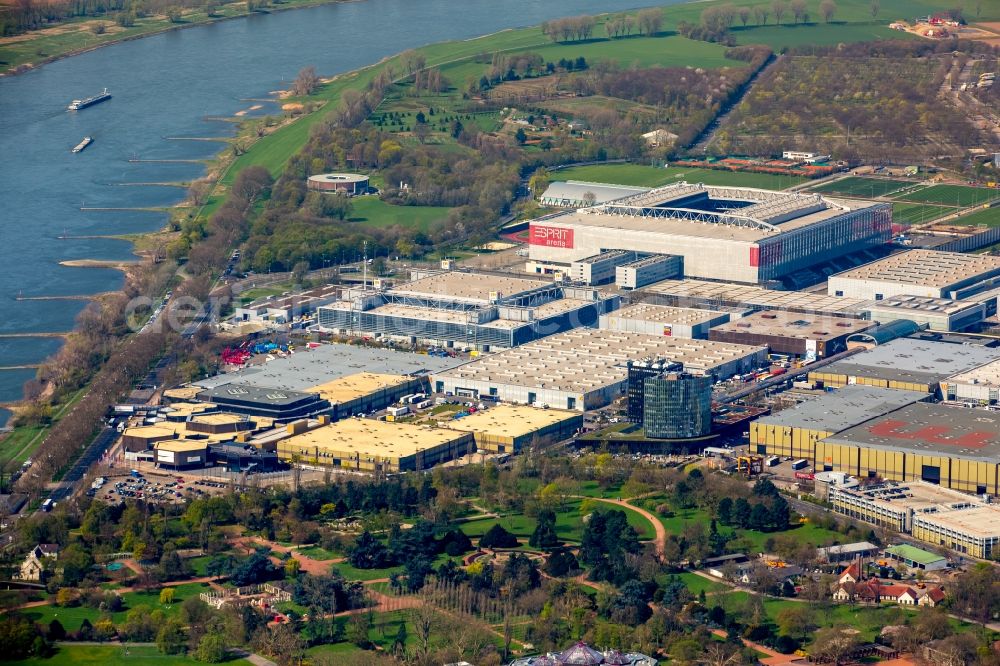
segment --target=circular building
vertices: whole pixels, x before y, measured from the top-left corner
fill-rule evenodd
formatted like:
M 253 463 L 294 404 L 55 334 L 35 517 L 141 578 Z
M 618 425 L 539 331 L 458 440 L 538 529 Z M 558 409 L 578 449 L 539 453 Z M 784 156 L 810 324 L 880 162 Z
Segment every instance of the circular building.
M 365 194 L 369 188 L 369 177 L 363 174 L 341 173 L 327 173 L 310 176 L 307 181 L 307 187 L 311 190 L 329 192 L 341 191 L 351 195 Z

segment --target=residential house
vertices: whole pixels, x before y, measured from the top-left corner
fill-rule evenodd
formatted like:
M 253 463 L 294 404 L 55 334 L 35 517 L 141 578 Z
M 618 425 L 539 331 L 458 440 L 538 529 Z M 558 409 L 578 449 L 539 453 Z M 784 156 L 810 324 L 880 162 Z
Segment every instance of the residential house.
M 941 603 L 945 598 L 945 594 L 943 589 L 939 587 L 925 589 L 917 602 L 918 606 L 931 607 L 935 607 Z
M 838 579 L 838 584 L 842 586 L 849 583 L 857 583 L 861 578 L 861 565 L 859 560 L 855 560 L 842 571 Z
M 27 581 L 41 581 L 44 572 L 46 560 L 58 558 L 59 548 L 57 544 L 38 544 L 28 553 L 25 559 L 22 563 L 17 579 Z

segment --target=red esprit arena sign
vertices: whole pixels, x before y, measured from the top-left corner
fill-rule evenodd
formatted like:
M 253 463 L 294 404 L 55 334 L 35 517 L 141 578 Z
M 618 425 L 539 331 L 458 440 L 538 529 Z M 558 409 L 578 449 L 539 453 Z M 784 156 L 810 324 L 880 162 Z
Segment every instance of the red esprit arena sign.
M 568 248 L 574 248 L 574 230 L 568 229 L 538 225 L 532 225 L 530 228 L 529 243 L 532 245 L 537 245 L 549 247 Z

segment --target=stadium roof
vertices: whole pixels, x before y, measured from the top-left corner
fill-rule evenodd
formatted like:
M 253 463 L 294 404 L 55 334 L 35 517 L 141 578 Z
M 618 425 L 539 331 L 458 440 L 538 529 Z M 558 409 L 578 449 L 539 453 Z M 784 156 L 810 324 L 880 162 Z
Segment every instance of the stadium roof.
M 844 201 L 825 198 L 815 194 L 800 194 L 751 188 L 707 186 L 680 181 L 626 198 L 546 219 L 547 224 L 567 224 L 630 230 L 683 236 L 704 237 L 750 242 L 757 241 L 774 234 L 800 229 L 835 217 L 849 211 L 881 205 L 875 202 Z M 706 205 L 707 200 L 738 201 L 749 205 L 726 211 L 714 205 Z
M 587 192 L 594 194 L 594 203 L 598 204 L 646 192 L 650 188 L 628 186 L 622 185 L 570 180 L 552 182 L 540 197 L 545 200 L 577 202 L 584 201 Z
M 993 463 L 1000 459 L 1000 413 L 990 411 L 918 402 L 825 438 L 823 442 L 887 449 L 896 451 L 934 456 L 956 457 Z
M 885 415 L 906 406 L 930 398 L 929 394 L 912 391 L 906 391 L 857 385 L 849 385 L 837 390 L 809 399 L 793 408 L 762 417 L 757 422 L 763 424 L 837 433 L 877 417 Z

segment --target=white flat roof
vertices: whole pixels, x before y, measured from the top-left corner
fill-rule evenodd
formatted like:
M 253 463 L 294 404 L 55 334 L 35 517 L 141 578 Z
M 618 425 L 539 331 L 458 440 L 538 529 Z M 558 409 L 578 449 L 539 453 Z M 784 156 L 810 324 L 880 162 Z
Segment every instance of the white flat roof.
M 436 373 L 436 377 L 446 378 L 456 382 L 463 380 L 490 382 L 572 392 L 584 392 L 623 382 L 627 377 L 626 361 L 647 358 L 660 358 L 683 363 L 686 369 L 694 371 L 710 371 L 718 366 L 764 352 L 767 348 L 744 345 L 593 329 L 576 329 L 571 331 L 550 336 L 512 349 L 501 351 L 444 372 Z
M 834 275 L 831 279 L 838 278 L 900 283 L 944 289 L 949 286 L 980 277 L 986 278 L 1000 273 L 1000 258 L 983 254 L 970 254 L 922 249 L 913 249 Z
M 456 272 L 442 272 L 391 288 L 390 293 L 398 295 L 411 295 L 419 297 L 436 297 L 473 300 L 485 303 L 489 301 L 490 294 L 496 292 L 506 297 L 548 286 L 552 286 L 552 282 L 522 278 L 513 276 L 503 276 L 491 274 Z
M 636 303 L 605 315 L 609 318 L 613 318 L 646 321 L 665 324 L 678 324 L 695 325 L 710 322 L 727 314 L 716 311 L 689 308 L 662 306 L 645 303 Z

